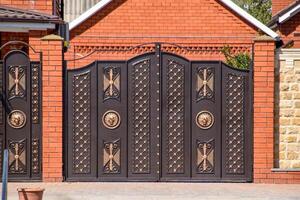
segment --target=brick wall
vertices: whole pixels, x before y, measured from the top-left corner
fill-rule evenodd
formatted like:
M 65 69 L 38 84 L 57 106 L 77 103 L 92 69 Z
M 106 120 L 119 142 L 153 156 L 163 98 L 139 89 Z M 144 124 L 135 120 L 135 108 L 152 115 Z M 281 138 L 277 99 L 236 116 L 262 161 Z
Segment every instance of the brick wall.
M 146 0 L 115 0 L 102 10 L 71 31 L 71 48 L 66 56 L 67 59 L 82 57 L 84 55 L 98 48 L 109 48 L 113 46 L 116 48 L 121 48 L 125 46 L 132 46 L 149 42 L 167 42 L 176 43 L 185 46 L 202 46 L 208 49 L 212 49 L 217 46 L 221 47 L 225 44 L 231 44 L 238 51 L 250 51 L 252 40 L 256 32 L 255 28 L 251 26 L 231 11 L 227 9 L 217 1 L 213 0 L 193 0 L 185 1 L 163 0 L 150 1 Z M 185 55 L 188 59 L 204 59 L 208 60 L 215 59 L 223 59 L 222 54 L 218 51 L 213 52 L 207 51 L 202 53 Z M 126 59 L 134 55 L 114 54 L 109 55 L 107 54 L 95 54 L 86 59 L 85 65 L 95 59 Z
M 294 2 L 296 0 L 272 0 L 272 14 L 274 15 L 280 11 L 281 10 L 288 6 L 290 4 Z
M 52 0 L 0 0 L 0 5 L 4 5 L 6 6 L 18 8 L 23 9 L 27 9 L 36 11 L 41 12 L 47 13 L 48 14 L 52 14 Z

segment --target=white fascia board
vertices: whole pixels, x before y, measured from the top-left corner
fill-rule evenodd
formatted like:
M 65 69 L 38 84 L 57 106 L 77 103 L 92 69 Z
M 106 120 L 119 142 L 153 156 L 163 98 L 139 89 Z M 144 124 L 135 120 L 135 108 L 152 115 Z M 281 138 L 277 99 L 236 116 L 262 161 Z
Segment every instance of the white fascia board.
M 256 27 L 274 39 L 278 40 L 279 39 L 279 35 L 275 32 L 262 23 L 251 15 L 234 3 L 230 0 L 220 0 L 221 2 L 230 8 L 242 17 L 247 21 L 249 22 Z
M 281 23 L 285 22 L 286 21 L 290 18 L 294 16 L 294 15 L 298 13 L 297 11 L 300 11 L 300 2 L 299 5 L 298 5 L 283 15 L 279 17 L 278 22 Z
M 71 30 L 73 29 L 80 24 L 86 20 L 97 12 L 103 8 L 113 0 L 102 0 L 96 4 L 92 7 L 86 11 L 74 20 L 69 23 L 69 30 Z
M 47 23 L 36 23 L 12 22 L 0 22 L 0 31 L 3 32 L 27 32 L 30 30 L 42 30 L 55 29 L 55 24 Z

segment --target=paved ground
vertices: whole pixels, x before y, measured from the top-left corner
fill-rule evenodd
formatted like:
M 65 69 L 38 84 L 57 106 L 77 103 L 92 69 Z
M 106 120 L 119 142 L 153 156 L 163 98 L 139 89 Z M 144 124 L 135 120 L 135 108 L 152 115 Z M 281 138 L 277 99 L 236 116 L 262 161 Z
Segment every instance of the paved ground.
M 9 187 L 8 200 L 17 200 L 18 198 L 16 188 L 21 187 L 42 187 L 46 189 L 43 200 L 124 200 L 199 200 L 203 199 L 208 200 L 282 200 L 288 199 L 293 200 L 300 200 L 300 185 L 277 185 L 255 184 L 241 184 L 217 183 L 28 183 L 9 183 Z

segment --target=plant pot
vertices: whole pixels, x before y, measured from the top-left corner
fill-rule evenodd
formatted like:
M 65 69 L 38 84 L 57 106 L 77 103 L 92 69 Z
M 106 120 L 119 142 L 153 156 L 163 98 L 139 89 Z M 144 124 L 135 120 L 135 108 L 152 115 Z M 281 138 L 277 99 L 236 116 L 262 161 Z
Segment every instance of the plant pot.
M 42 200 L 43 194 L 43 193 L 45 189 L 41 188 L 19 188 L 17 189 L 19 196 L 19 200 Z

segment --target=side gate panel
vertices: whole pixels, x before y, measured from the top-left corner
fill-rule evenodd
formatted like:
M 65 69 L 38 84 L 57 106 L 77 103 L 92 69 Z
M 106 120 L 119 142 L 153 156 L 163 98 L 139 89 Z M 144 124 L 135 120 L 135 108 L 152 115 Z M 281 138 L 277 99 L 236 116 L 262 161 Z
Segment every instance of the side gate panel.
M 252 138 L 251 129 L 252 131 L 251 122 L 251 101 L 251 79 L 249 71 L 244 71 L 232 68 L 222 63 L 222 122 L 223 120 L 222 129 L 222 174 L 224 180 L 237 180 L 252 181 Z
M 67 104 L 68 116 L 67 139 L 67 157 L 68 161 L 67 172 L 67 178 L 70 180 L 96 180 L 97 156 L 97 91 L 97 71 L 96 62 L 95 62 L 87 66 L 78 70 L 70 70 L 67 72 L 68 84 L 67 93 L 68 91 Z
M 160 88 L 159 58 L 159 55 L 149 54 L 145 54 L 128 62 L 128 139 L 128 178 L 132 180 L 150 180 L 155 181 L 159 179 L 159 165 L 160 147 L 159 143 L 160 137 Z
M 127 69 L 126 62 L 98 62 L 98 86 L 97 90 L 98 98 L 98 156 L 98 175 L 101 180 L 126 180 L 127 174 Z
M 192 158 L 191 162 L 192 168 L 192 179 L 201 180 L 220 180 L 221 176 L 221 111 L 221 62 L 192 62 L 192 117 L 191 121 L 192 133 L 191 145 L 192 151 Z
M 162 180 L 179 179 L 189 179 L 191 174 L 190 173 L 190 97 L 191 69 L 190 62 L 180 57 L 169 54 L 162 54 L 162 140 L 161 145 L 162 159 L 161 163 L 162 169 Z

